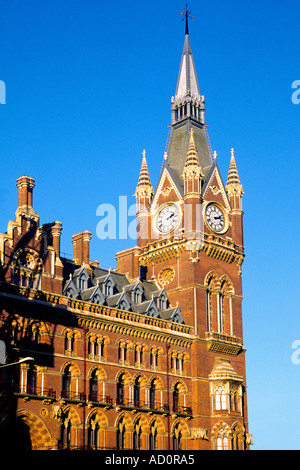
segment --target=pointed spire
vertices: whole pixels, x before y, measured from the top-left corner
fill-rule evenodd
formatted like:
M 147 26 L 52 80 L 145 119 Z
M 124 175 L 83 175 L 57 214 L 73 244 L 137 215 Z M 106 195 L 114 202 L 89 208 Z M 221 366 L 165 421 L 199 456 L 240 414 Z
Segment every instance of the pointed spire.
M 184 172 L 190 170 L 190 169 L 195 170 L 196 168 L 200 169 L 200 173 L 201 171 L 201 167 L 199 161 L 194 138 L 194 133 L 193 129 L 191 129 L 190 134 L 190 139 L 187 154 L 186 160 L 184 168 Z
M 244 194 L 243 188 L 241 184 L 235 160 L 234 150 L 232 147 L 231 152 L 231 157 L 228 175 L 227 182 L 225 188 L 230 199 L 234 209 L 242 209 L 241 201 Z M 239 196 L 237 201 L 236 196 Z
M 152 187 L 146 159 L 146 152 L 144 149 L 143 154 L 143 156 L 141 168 L 135 195 L 137 197 L 141 197 L 141 196 L 145 197 L 152 198 L 153 192 L 153 187 Z
M 230 165 L 229 169 L 227 182 L 226 186 L 230 184 L 236 184 L 240 185 L 240 181 L 239 177 L 235 160 L 234 151 L 233 147 L 231 150 L 231 156 Z
M 186 195 L 192 193 L 201 193 L 201 182 L 203 175 L 201 167 L 199 161 L 194 138 L 194 133 L 192 128 L 190 134 L 190 139 L 186 159 L 185 165 L 183 170 L 184 188 L 184 194 Z
M 193 56 L 189 37 L 188 18 L 188 11 L 186 14 L 186 18 L 185 37 L 180 66 L 175 97 L 176 100 L 191 95 L 200 100 L 200 93 L 196 71 Z

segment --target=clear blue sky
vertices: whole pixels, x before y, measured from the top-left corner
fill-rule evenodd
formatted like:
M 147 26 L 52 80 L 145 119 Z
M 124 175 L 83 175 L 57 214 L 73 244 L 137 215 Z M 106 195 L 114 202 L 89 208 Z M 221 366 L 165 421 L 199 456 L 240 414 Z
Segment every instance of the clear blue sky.
M 184 37 L 184 26 L 178 13 L 185 8 L 185 0 L 167 0 L 160 2 L 152 0 L 71 1 L 3 0 L 1 4 L 0 55 L 0 79 L 6 83 L 6 105 L 0 105 L 0 150 L 1 166 L 0 231 L 6 231 L 8 219 L 13 219 L 17 204 L 16 178 L 24 174 L 35 177 L 34 206 L 43 223 L 59 220 L 63 223 L 62 251 L 72 254 L 71 235 L 87 228 L 92 231 L 91 256 L 105 266 L 115 266 L 115 252 L 133 245 L 133 240 L 99 240 L 96 235 L 98 204 L 109 203 L 117 206 L 119 196 L 128 196 L 129 205 L 134 203 L 133 197 L 141 164 L 142 152 L 146 148 L 149 169 L 154 187 L 159 175 L 170 122 L 170 99 L 175 90 Z M 300 449 L 300 365 L 292 363 L 292 343 L 300 338 L 299 303 L 299 212 L 300 106 L 292 103 L 292 82 L 300 79 L 299 61 L 300 41 L 300 0 L 244 0 L 220 0 L 200 1 L 190 0 L 189 5 L 195 18 L 190 27 L 190 36 L 201 92 L 206 98 L 206 119 L 213 150 L 217 150 L 219 166 L 225 181 L 229 167 L 230 149 L 234 147 L 240 177 L 246 193 L 244 199 L 244 220 L 246 259 L 243 268 L 244 298 L 244 339 L 247 350 L 247 373 L 250 429 L 255 443 L 253 449 Z

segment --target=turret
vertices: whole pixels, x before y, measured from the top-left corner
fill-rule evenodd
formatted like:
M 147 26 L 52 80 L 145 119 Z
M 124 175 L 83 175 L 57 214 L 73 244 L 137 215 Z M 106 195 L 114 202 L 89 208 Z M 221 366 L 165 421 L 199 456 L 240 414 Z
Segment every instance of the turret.
M 236 165 L 234 153 L 234 149 L 232 147 L 231 152 L 231 158 L 227 181 L 225 188 L 228 195 L 232 210 L 231 209 L 231 213 L 233 220 L 233 225 L 232 223 L 233 230 L 234 240 L 238 245 L 243 246 L 243 221 L 242 200 L 244 193 L 243 187 L 242 187 Z
M 136 199 L 137 211 L 137 233 L 138 245 L 140 240 L 144 240 L 148 239 L 150 224 L 150 214 L 149 209 L 152 201 L 153 195 L 153 189 L 150 178 L 146 158 L 146 153 L 144 149 L 141 168 L 135 194 Z

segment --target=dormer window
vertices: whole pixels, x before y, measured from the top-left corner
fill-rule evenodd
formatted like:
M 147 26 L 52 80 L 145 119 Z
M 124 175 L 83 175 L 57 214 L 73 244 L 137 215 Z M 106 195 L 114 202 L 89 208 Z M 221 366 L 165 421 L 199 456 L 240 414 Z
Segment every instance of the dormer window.
M 68 288 L 70 289 L 67 289 L 66 294 L 66 296 L 71 298 L 75 298 L 75 293 L 73 289 L 72 288 Z
M 161 310 L 163 310 L 167 308 L 167 297 L 165 293 L 162 293 L 158 299 L 158 308 Z
M 118 308 L 122 310 L 126 310 L 127 308 L 127 302 L 126 304 L 125 300 L 123 300 L 119 303 Z
M 156 312 L 154 308 L 152 307 L 151 307 L 148 312 L 148 316 L 153 317 L 155 317 L 156 316 Z
M 104 290 L 105 296 L 112 296 L 113 294 L 113 284 L 111 280 L 110 279 L 105 283 Z
M 101 298 L 99 294 L 96 294 L 92 300 L 92 302 L 96 304 L 100 304 L 101 302 Z
M 81 290 L 86 290 L 88 287 L 88 278 L 89 280 L 88 274 L 84 271 L 79 275 L 78 280 L 78 289 Z
M 142 291 L 138 286 L 132 293 L 132 300 L 134 304 L 140 304 L 142 301 Z

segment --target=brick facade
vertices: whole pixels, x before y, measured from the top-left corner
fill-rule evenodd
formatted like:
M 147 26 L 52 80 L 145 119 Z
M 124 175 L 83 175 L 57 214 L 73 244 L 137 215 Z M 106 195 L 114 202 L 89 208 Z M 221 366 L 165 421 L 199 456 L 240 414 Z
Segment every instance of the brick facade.
M 72 260 L 63 258 L 60 253 L 61 222 L 41 225 L 33 207 L 34 179 L 25 175 L 17 179 L 18 205 L 15 220 L 9 221 L 7 231 L 0 234 L 0 338 L 7 346 L 7 364 L 29 356 L 35 361 L 0 369 L 1 406 L 0 413 L 0 438 L 6 447 L 37 450 L 50 449 L 129 449 L 185 450 L 248 449 L 252 441 L 248 431 L 245 360 L 242 323 L 242 286 L 241 267 L 244 260 L 242 210 L 243 190 L 238 177 L 233 149 L 226 187 L 222 182 L 215 157 L 209 153 L 204 122 L 204 99 L 185 92 L 179 81 L 178 90 L 172 101 L 172 122 L 171 137 L 162 172 L 156 190 L 152 188 L 144 151 L 140 176 L 136 190 L 137 208 L 137 246 L 117 253 L 118 268 L 114 271 L 102 269 L 99 262 L 90 260 L 89 249 L 91 233 L 87 230 L 73 236 L 74 255 Z M 183 56 L 191 57 L 189 38 L 186 33 Z M 184 154 L 177 152 L 185 146 Z

